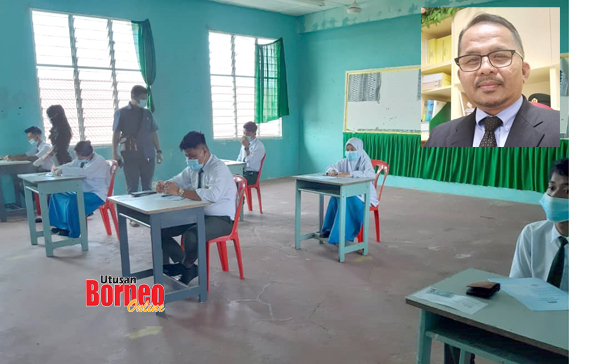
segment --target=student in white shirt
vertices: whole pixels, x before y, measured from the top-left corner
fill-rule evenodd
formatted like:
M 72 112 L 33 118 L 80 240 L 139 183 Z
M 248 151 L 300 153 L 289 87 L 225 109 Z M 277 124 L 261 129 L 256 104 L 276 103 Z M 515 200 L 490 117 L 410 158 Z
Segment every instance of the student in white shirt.
M 363 143 L 361 139 L 357 138 L 350 138 L 346 144 L 346 158 L 327 168 L 326 174 L 330 176 L 352 178 L 375 178 L 376 174 L 373 168 L 371 160 L 363 148 Z M 362 226 L 364 215 L 364 197 L 362 196 L 354 196 L 346 199 L 346 223 L 345 240 L 353 241 L 360 231 Z M 338 218 L 339 198 L 331 198 L 327 210 L 322 229 L 322 237 L 327 237 L 330 244 L 339 244 L 339 223 Z M 370 202 L 371 206 L 377 206 L 379 203 L 373 183 L 370 183 Z
M 187 161 L 187 167 L 179 174 L 167 181 L 158 181 L 155 191 L 176 196 L 181 196 L 192 200 L 212 202 L 205 209 L 205 237 L 206 241 L 229 234 L 232 229 L 236 211 L 236 205 L 237 189 L 229 168 L 219 159 L 209 151 L 204 134 L 193 131 L 187 134 L 181 142 L 179 148 L 185 154 Z M 186 285 L 197 276 L 197 266 L 193 263 L 198 259 L 196 223 L 162 229 L 163 262 L 165 273 L 172 276 L 181 275 L 180 281 Z M 172 237 L 184 234 L 185 252 L 181 247 Z M 176 264 L 169 264 L 170 257 Z
M 105 159 L 101 156 L 95 153 L 90 141 L 79 141 L 74 148 L 77 159 L 53 169 L 53 174 L 57 176 L 84 176 L 83 185 L 85 211 L 85 215 L 88 216 L 99 207 L 105 203 L 107 197 L 110 180 L 110 172 Z M 53 232 L 74 238 L 79 237 L 80 233 L 80 228 L 78 214 L 77 198 L 74 192 L 52 194 L 50 201 L 49 210 L 50 225 L 54 227 Z
M 564 291 L 569 292 L 569 169 L 569 163 L 568 158 L 555 163 L 551 171 L 547 190 L 540 202 L 547 216 L 547 220 L 531 223 L 525 227 L 518 238 L 511 270 L 509 276 L 516 278 L 540 278 L 558 287 Z
M 239 162 L 246 162 L 246 165 L 244 169 L 244 178 L 246 178 L 248 185 L 252 185 L 256 183 L 261 166 L 262 160 L 266 153 L 265 148 L 262 142 L 256 138 L 256 134 L 258 127 L 254 122 L 246 122 L 243 127 L 244 131 L 243 132 L 244 136 L 241 140 L 241 148 L 237 160 Z
M 555 163 L 550 172 L 550 177 L 547 190 L 540 202 L 547 216 L 547 220 L 532 223 L 525 226 L 518 239 L 509 276 L 513 278 L 540 278 L 560 288 L 568 293 L 569 289 L 569 248 L 568 244 L 569 228 L 569 211 L 568 207 L 569 191 L 569 162 L 567 158 Z M 459 363 L 460 350 L 445 344 L 445 364 Z M 474 354 L 467 361 L 474 363 Z M 564 249 L 560 251 L 564 243 Z
M 34 147 L 24 154 L 18 155 L 8 155 L 4 158 L 8 160 L 19 161 L 29 161 L 33 162 L 33 165 L 44 171 L 50 171 L 52 168 L 52 162 L 49 156 L 52 146 L 44 141 L 42 138 L 42 130 L 35 126 L 25 129 L 29 143 Z

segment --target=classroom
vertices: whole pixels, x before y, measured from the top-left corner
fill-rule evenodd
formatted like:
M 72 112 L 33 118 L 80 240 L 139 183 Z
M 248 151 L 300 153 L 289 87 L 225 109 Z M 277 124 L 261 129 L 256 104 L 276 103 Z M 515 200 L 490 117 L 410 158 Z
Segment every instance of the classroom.
M 0 61 L 0 157 L 0 227 L 0 363 L 290 363 L 313 362 L 352 363 L 567 363 L 569 358 L 568 264 L 568 208 L 569 108 L 563 89 L 569 54 L 569 0 L 452 0 L 432 1 L 386 0 L 107 0 L 100 2 L 60 0 L 13 0 L 0 2 L 0 37 L 5 51 Z M 469 148 L 436 148 L 434 126 L 467 115 L 466 91 L 455 76 L 460 63 L 429 66 L 422 48 L 431 39 L 449 35 L 453 19 L 475 7 L 501 14 L 501 8 L 546 9 L 548 28 L 559 46 L 551 50 L 557 62 L 535 68 L 523 96 L 551 94 L 550 108 L 560 111 L 560 138 L 555 147 Z M 543 221 L 567 225 L 567 235 L 555 228 L 557 245 L 567 256 L 558 284 L 546 283 L 567 309 L 532 309 L 509 294 L 520 241 L 531 224 Z M 465 7 L 445 20 L 442 34 L 422 24 L 427 9 Z M 490 279 L 502 281 L 500 290 L 488 299 L 467 295 L 467 284 Z M 450 72 L 453 81 L 441 90 L 422 90 L 422 76 Z M 567 220 L 551 220 L 541 200 L 565 200 Z M 128 296 L 152 296 L 150 307 L 163 305 L 165 312 L 130 310 Z M 553 178 L 566 179 L 566 198 L 548 197 Z M 424 121 L 429 101 L 448 103 L 436 119 Z M 65 119 L 71 136 L 61 144 L 57 120 Z M 452 27 L 453 58 L 458 35 Z M 374 93 L 363 85 L 381 84 Z M 98 168 L 93 176 L 80 171 Z M 446 290 L 455 299 L 450 307 Z

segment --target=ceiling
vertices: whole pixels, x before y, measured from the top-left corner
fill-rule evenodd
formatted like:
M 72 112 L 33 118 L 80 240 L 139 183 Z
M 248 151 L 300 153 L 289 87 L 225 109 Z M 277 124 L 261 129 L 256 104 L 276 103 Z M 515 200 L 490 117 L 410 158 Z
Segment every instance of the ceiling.
M 352 0 L 210 0 L 210 1 L 234 5 L 244 7 L 254 8 L 269 11 L 281 13 L 294 16 L 299 16 L 344 6 L 345 7 L 349 6 Z M 367 1 L 356 1 L 360 4 Z

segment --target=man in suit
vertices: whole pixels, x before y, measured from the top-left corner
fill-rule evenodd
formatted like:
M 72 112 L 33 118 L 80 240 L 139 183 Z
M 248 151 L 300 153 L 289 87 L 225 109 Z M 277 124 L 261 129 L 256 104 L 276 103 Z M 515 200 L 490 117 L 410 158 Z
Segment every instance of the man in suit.
M 528 102 L 522 94 L 523 85 L 529 77 L 530 65 L 524 61 L 525 54 L 519 33 L 510 22 L 499 16 L 483 13 L 475 17 L 459 35 L 458 48 L 458 57 L 454 60 L 459 67 L 458 76 L 465 93 L 477 108 L 469 115 L 439 125 L 433 129 L 424 147 L 558 147 L 560 142 L 560 112 L 553 110 L 549 110 L 537 107 Z

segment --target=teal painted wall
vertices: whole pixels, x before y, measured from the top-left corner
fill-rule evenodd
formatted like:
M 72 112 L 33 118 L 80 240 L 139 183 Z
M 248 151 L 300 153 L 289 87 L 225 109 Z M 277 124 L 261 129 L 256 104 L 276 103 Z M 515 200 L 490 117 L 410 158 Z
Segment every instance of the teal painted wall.
M 35 9 L 136 20 L 150 19 L 156 48 L 157 75 L 153 88 L 157 108 L 155 114 L 160 129 L 159 136 L 165 160 L 156 170 L 154 179 L 166 179 L 179 172 L 186 162 L 177 147 L 184 134 L 191 130 L 200 130 L 207 133 L 209 147 L 214 154 L 223 159 L 235 159 L 239 152 L 239 141 L 212 141 L 212 133 L 208 44 L 208 29 L 272 38 L 284 37 L 286 56 L 290 106 L 290 116 L 283 118 L 283 137 L 279 139 L 263 139 L 268 153 L 262 178 L 272 178 L 296 174 L 299 168 L 298 154 L 300 138 L 299 117 L 298 68 L 302 56 L 298 48 L 297 18 L 280 14 L 219 4 L 200 0 L 130 0 L 126 1 L 110 0 L 99 1 L 61 0 L 0 0 L 0 37 L 4 53 L 0 60 L 0 123 L 3 132 L 0 136 L 0 155 L 22 153 L 29 147 L 23 130 L 30 125 L 42 125 L 36 76 L 35 57 L 30 9 Z M 126 192 L 122 170 L 116 182 L 116 193 Z M 100 155 L 111 157 L 110 148 L 99 148 Z M 3 186 L 9 190 L 8 179 L 3 179 Z M 7 191 L 7 200 L 12 201 L 12 192 Z
M 420 64 L 420 15 L 410 15 L 396 18 L 301 34 L 300 39 L 301 52 L 305 55 L 305 60 L 301 65 L 301 108 L 300 113 L 302 129 L 300 151 L 300 159 L 301 173 L 312 173 L 323 170 L 329 165 L 342 158 L 345 82 L 345 71 Z M 517 0 L 506 0 L 479 4 L 474 6 L 504 7 L 517 6 L 537 7 L 561 7 L 561 52 L 569 52 L 568 0 L 530 0 L 525 3 Z M 447 184 L 417 179 L 400 178 L 392 179 L 388 182 L 390 186 L 415 188 L 437 192 L 467 194 L 467 190 L 455 184 Z M 477 189 L 477 195 L 488 198 L 510 199 L 505 190 L 482 187 Z M 533 202 L 538 196 L 519 195 L 518 202 Z M 429 6 L 444 6 L 447 1 L 428 1 Z M 468 189 L 476 190 L 471 185 L 463 185 Z M 462 6 L 466 3 L 457 1 L 455 5 Z

